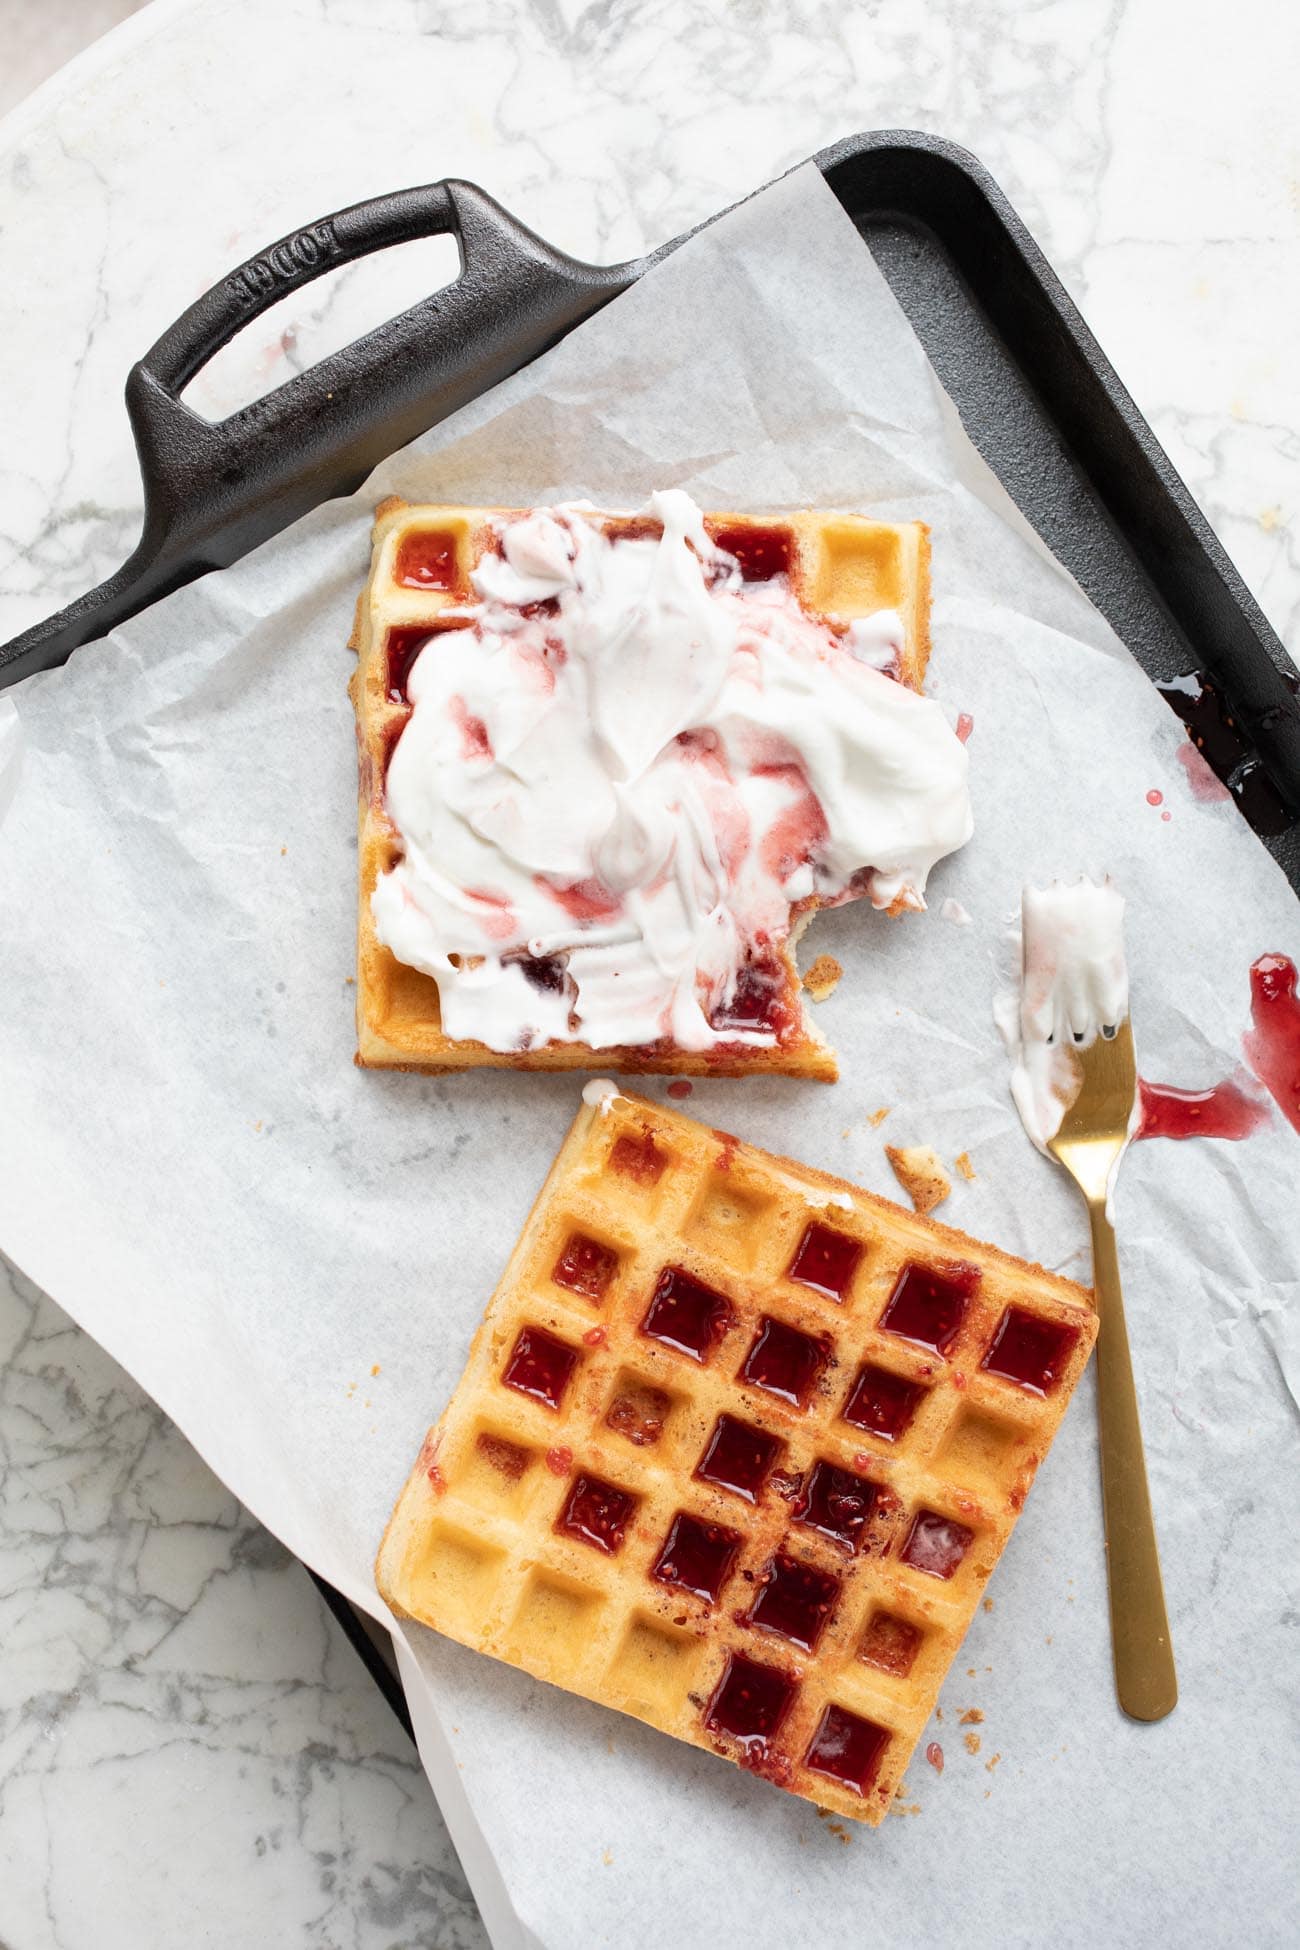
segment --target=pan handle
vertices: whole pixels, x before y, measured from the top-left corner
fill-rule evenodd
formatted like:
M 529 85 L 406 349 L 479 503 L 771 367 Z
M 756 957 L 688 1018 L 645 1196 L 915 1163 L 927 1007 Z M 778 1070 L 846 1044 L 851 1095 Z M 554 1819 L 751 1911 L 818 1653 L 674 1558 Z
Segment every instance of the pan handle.
M 556 251 L 470 182 L 450 180 L 379 196 L 292 232 L 250 258 L 190 306 L 130 371 L 125 393 L 144 489 L 144 525 L 137 548 L 115 577 L 0 649 L 0 687 L 62 662 L 76 649 L 208 569 L 226 566 L 325 500 L 354 491 L 378 462 L 519 367 L 633 282 L 642 266 L 593 267 Z M 457 280 L 218 423 L 206 421 L 179 397 L 212 355 L 284 296 L 341 265 L 398 243 L 438 234 L 456 237 L 461 267 Z
M 348 208 L 291 233 L 250 258 L 204 294 L 168 328 L 143 357 L 137 367 L 170 397 L 177 398 L 204 365 L 248 324 L 288 294 L 342 265 L 396 244 L 448 233 L 457 237 L 462 275 L 475 232 L 472 220 L 467 241 L 450 182 L 443 182 L 391 193 Z
M 360 203 L 286 237 L 254 256 L 188 309 L 131 370 L 125 391 L 145 487 L 145 533 L 164 531 L 169 550 L 212 529 L 214 507 L 228 517 L 244 502 L 252 515 L 296 481 L 300 489 L 290 519 L 341 490 L 335 463 L 340 455 L 352 463 L 344 479 L 349 492 L 379 459 L 519 364 L 520 319 L 555 314 L 562 328 L 624 287 L 631 272 L 593 269 L 554 250 L 471 183 L 449 180 Z M 181 401 L 179 394 L 212 355 L 281 297 L 340 265 L 402 241 L 448 233 L 457 239 L 462 269 L 457 280 L 218 423 L 207 422 Z M 236 523 L 235 547 L 219 547 L 208 566 L 224 566 L 251 546 Z M 430 377 L 437 378 L 441 411 L 429 410 Z

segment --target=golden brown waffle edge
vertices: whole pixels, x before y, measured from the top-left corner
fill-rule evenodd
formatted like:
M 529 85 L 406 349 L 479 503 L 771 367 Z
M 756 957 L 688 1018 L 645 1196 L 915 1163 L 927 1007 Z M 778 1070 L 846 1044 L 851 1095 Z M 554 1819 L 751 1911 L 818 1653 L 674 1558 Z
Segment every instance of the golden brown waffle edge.
M 583 1043 L 553 1043 L 525 1052 L 499 1052 L 476 1040 L 451 1038 L 442 1031 L 438 989 L 433 978 L 398 961 L 376 938 L 369 902 L 377 880 L 400 855 L 400 840 L 385 810 L 384 785 L 389 756 L 410 708 L 391 694 L 392 647 L 402 633 L 427 634 L 452 625 L 439 618 L 469 594 L 469 572 L 491 540 L 491 521 L 525 510 L 410 504 L 392 496 L 376 509 L 370 575 L 359 599 L 351 643 L 359 659 L 349 687 L 356 715 L 359 783 L 358 827 L 357 1062 L 363 1066 L 436 1072 L 478 1067 L 731 1076 L 774 1073 L 833 1082 L 839 1072 L 833 1052 L 801 1003 L 795 944 L 819 903 L 805 902 L 779 955 L 785 978 L 781 1000 L 799 1027 L 770 1047 L 729 1046 L 699 1053 L 629 1046 L 594 1051 Z M 906 626 L 902 681 L 920 691 L 929 657 L 929 532 L 923 523 L 887 524 L 850 514 L 810 511 L 778 518 L 718 512 L 705 516 L 713 532 L 731 537 L 778 532 L 789 539 L 791 587 L 811 612 L 851 619 L 886 607 L 898 610 Z M 402 580 L 403 551 L 418 561 L 422 544 L 441 586 L 414 587 Z M 597 513 L 591 517 L 611 528 L 638 528 L 638 518 Z
M 474 1338 L 464 1373 L 399 1498 L 378 1555 L 376 1583 L 392 1609 L 542 1678 L 726 1757 L 829 1809 L 874 1824 L 882 1820 L 1096 1338 L 1086 1289 L 831 1176 L 751 1147 L 671 1110 L 614 1091 L 578 1111 Z M 771 1731 L 745 1732 L 746 1687 L 773 1690 Z M 932 1346 L 915 1335 L 946 1327 Z

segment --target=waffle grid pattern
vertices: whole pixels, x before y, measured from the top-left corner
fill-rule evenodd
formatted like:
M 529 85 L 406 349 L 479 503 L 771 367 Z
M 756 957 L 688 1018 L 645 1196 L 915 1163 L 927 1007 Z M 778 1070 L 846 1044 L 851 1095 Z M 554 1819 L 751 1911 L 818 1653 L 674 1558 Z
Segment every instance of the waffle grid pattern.
M 404 1489 L 378 1557 L 378 1586 L 394 1609 L 567 1689 L 621 1709 L 855 1819 L 881 1820 L 1094 1341 L 1096 1325 L 1083 1289 L 836 1181 L 741 1145 L 678 1114 L 616 1095 L 579 1113 L 476 1337 L 465 1374 Z M 881 1321 L 937 1324 L 944 1352 L 890 1331 Z M 1033 1370 L 1045 1393 L 983 1369 L 983 1360 Z M 844 1409 L 898 1428 L 894 1440 L 844 1420 Z M 790 1276 L 794 1264 L 844 1291 L 838 1299 Z M 677 1346 L 642 1331 L 647 1318 Z
M 720 1074 L 765 1071 L 835 1079 L 835 1057 L 803 1016 L 792 949 L 784 958 L 791 1029 L 770 1049 L 735 1045 L 707 1054 L 636 1048 L 593 1051 L 581 1044 L 552 1044 L 527 1052 L 500 1052 L 443 1035 L 437 987 L 432 978 L 397 961 L 375 938 L 369 900 L 378 879 L 401 856 L 400 840 L 385 810 L 385 779 L 390 756 L 411 711 L 403 690 L 410 664 L 429 637 L 465 622 L 453 612 L 470 598 L 469 574 L 483 553 L 496 545 L 492 521 L 527 511 L 414 505 L 392 498 L 377 509 L 370 576 L 358 602 L 351 646 L 359 655 L 350 690 L 356 713 L 359 771 L 358 1061 L 366 1066 L 441 1070 L 478 1066 Z M 785 568 L 796 597 L 811 611 L 847 620 L 893 607 L 904 619 L 906 642 L 901 679 L 919 691 L 929 654 L 929 542 L 924 524 L 883 525 L 858 516 L 807 513 L 777 520 L 724 513 L 706 517 L 713 535 L 757 572 Z M 594 516 L 610 534 L 657 533 L 655 525 L 634 517 Z

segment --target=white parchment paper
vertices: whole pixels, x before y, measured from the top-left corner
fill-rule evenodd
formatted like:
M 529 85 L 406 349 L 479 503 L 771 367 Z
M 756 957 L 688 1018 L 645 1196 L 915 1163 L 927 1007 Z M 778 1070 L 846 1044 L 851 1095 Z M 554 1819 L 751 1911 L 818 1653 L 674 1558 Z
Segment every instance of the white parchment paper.
M 354 757 L 344 649 L 378 495 L 517 504 L 575 494 L 630 507 L 651 487 L 680 485 L 711 507 L 834 505 L 928 521 L 934 530 L 934 693 L 971 717 L 976 839 L 935 875 L 930 914 L 896 924 L 857 906 L 820 919 L 808 947 L 837 953 L 848 972 L 819 1017 L 842 1054 L 838 1087 L 760 1081 L 697 1088 L 692 1105 L 708 1120 L 891 1192 L 882 1141 L 930 1143 L 975 1165 L 941 1216 L 1086 1279 L 1083 1206 L 1016 1125 L 990 1009 L 1023 879 L 1107 868 L 1129 894 L 1134 1010 L 1144 1074 L 1191 1086 L 1238 1064 L 1252 958 L 1271 949 L 1300 955 L 1300 908 L 1230 804 L 1196 804 L 1174 755 L 1181 731 L 1113 633 L 1032 537 L 967 443 L 903 316 L 833 196 L 809 168 L 717 223 L 538 363 L 384 466 L 362 496 L 323 509 L 237 567 L 180 593 L 15 696 L 22 737 L 0 844 L 0 1242 L 158 1397 L 229 1485 L 302 1557 L 374 1611 L 370 1564 L 387 1513 L 425 1429 L 456 1382 L 470 1335 L 578 1097 L 575 1081 L 484 1073 L 443 1081 L 353 1068 Z M 1283 1941 L 1295 1914 L 1297 1495 L 1299 1139 L 1277 1118 L 1249 1143 L 1142 1143 L 1125 1163 L 1117 1202 L 1123 1262 L 1182 1694 L 1176 1714 L 1153 1729 L 1126 1723 L 1112 1699 L 1090 1378 L 1082 1388 L 943 1696 L 944 1773 L 915 1762 L 904 1816 L 842 1838 L 802 1804 L 708 1757 L 414 1629 L 402 1656 L 426 1759 L 499 1943 L 561 1946 L 1054 1943 Z M 939 918 L 946 893 L 972 913 L 965 928 Z

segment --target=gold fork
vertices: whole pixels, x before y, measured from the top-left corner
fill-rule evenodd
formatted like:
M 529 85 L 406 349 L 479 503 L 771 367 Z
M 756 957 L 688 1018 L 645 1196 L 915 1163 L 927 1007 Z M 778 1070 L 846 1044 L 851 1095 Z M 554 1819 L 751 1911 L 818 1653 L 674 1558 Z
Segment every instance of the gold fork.
M 1081 1086 L 1048 1149 L 1083 1191 L 1088 1206 L 1092 1243 L 1095 1298 L 1100 1324 L 1096 1353 L 1101 1470 L 1114 1667 L 1119 1704 L 1130 1717 L 1154 1722 L 1171 1713 L 1177 1701 L 1177 1681 L 1149 1494 L 1137 1400 L 1131 1364 L 1114 1229 L 1106 1210 L 1109 1178 L 1125 1142 L 1136 1090 L 1136 1068 L 1130 1023 L 1126 1020 L 1112 1036 L 1098 1036 L 1089 1047 L 1071 1049 Z

